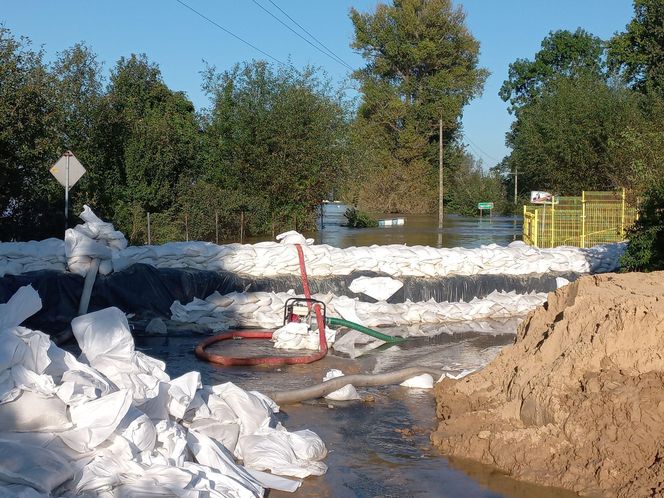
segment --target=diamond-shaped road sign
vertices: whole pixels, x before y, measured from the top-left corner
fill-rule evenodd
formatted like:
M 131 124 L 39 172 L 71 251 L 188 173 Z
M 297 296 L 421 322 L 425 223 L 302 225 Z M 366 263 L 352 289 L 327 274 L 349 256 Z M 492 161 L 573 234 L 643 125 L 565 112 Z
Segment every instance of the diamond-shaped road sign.
M 55 163 L 50 170 L 51 174 L 55 177 L 57 181 L 67 189 L 71 187 L 86 173 L 85 169 L 72 153 L 68 151 Z M 69 170 L 68 180 L 67 178 L 67 167 Z

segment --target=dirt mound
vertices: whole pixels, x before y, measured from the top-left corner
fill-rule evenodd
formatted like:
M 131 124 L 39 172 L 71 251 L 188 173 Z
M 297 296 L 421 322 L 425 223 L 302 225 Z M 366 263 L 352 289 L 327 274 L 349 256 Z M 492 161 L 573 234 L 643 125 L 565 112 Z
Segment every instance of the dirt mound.
M 496 359 L 484 369 L 459 381 L 446 380 L 436 386 L 437 414 L 441 420 L 432 440 L 444 453 L 473 459 L 496 466 L 514 477 L 543 484 L 568 488 L 585 495 L 629 497 L 664 495 L 664 271 L 648 274 L 609 274 L 585 277 L 549 295 L 548 302 L 529 315 L 519 328 L 515 344 L 504 349 Z

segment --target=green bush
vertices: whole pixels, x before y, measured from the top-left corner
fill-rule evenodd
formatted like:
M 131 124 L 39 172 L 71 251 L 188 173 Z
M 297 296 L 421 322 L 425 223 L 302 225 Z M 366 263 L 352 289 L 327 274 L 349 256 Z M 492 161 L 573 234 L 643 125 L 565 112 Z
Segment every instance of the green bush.
M 358 210 L 355 208 L 348 208 L 344 215 L 348 221 L 348 222 L 345 226 L 352 228 L 363 228 L 374 227 L 378 226 L 378 222 L 366 213 Z
M 628 237 L 630 241 L 627 249 L 621 260 L 622 271 L 649 271 L 664 270 L 664 178 L 657 185 L 648 192 L 640 210 L 640 218 L 629 232 Z

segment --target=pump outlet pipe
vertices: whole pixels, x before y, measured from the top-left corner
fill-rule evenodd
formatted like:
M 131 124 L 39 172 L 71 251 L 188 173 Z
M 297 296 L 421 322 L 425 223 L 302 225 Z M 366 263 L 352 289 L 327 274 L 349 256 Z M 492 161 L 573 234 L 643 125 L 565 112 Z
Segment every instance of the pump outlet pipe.
M 349 384 L 359 387 L 382 386 L 392 384 L 400 383 L 410 378 L 423 374 L 430 374 L 436 382 L 442 373 L 434 369 L 425 367 L 410 367 L 404 369 L 388 372 L 376 374 L 361 374 L 345 375 L 328 380 L 322 383 L 299 389 L 284 391 L 266 392 L 265 394 L 275 401 L 278 405 L 293 404 L 304 401 L 323 397 Z
M 86 314 L 88 310 L 91 295 L 100 264 L 100 260 L 97 258 L 93 258 L 85 278 L 81 299 L 79 303 L 78 315 L 80 316 Z

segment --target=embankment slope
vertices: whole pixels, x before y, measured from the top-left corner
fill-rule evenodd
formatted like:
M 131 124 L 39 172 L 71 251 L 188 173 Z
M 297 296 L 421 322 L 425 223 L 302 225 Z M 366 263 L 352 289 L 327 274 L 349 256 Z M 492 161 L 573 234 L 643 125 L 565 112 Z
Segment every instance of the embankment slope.
M 547 302 L 529 315 L 519 328 L 515 344 L 504 349 L 498 357 L 484 369 L 459 381 L 445 380 L 436 387 L 439 426 L 432 436 L 433 443 L 446 454 L 474 459 L 497 467 L 514 477 L 546 485 L 561 486 L 589 496 L 610 496 L 627 497 L 664 495 L 664 272 L 587 276 L 550 294 Z

